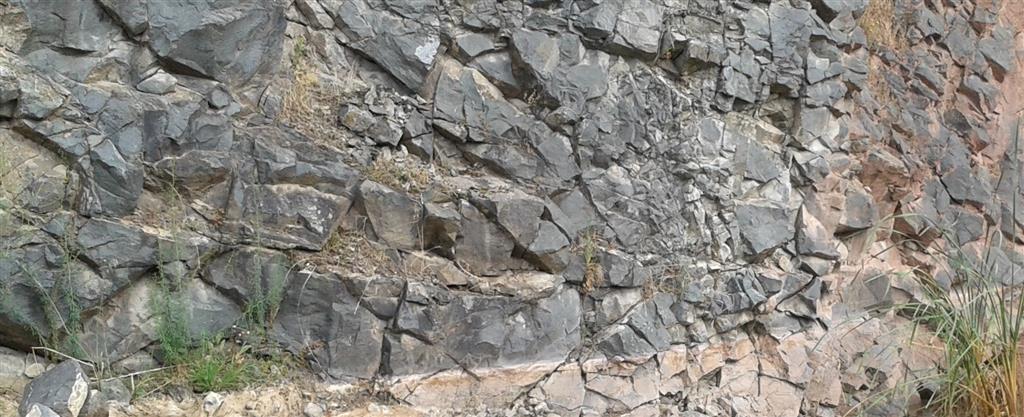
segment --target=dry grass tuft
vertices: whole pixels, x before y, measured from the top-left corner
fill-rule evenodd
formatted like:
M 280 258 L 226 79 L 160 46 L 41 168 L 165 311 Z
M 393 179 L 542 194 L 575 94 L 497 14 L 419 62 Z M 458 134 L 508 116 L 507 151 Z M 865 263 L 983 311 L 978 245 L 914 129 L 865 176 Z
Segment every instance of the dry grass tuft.
M 604 284 L 604 272 L 598 254 L 601 248 L 600 243 L 601 238 L 597 230 L 590 230 L 581 234 L 575 250 L 579 255 L 583 257 L 584 267 L 584 274 L 582 288 L 583 294 L 589 294 L 595 289 Z
M 400 267 L 388 255 L 386 247 L 378 243 L 370 241 L 364 234 L 357 231 L 337 229 L 321 251 L 303 256 L 302 260 L 315 266 L 319 271 L 324 272 L 323 268 L 339 268 L 347 272 L 357 272 L 364 275 L 376 275 L 381 274 L 398 275 L 402 272 Z
M 371 165 L 364 170 L 363 174 L 370 180 L 397 190 L 401 190 L 418 193 L 426 190 L 435 182 L 429 165 L 423 163 L 416 158 L 397 158 L 387 153 L 381 153 Z
M 339 146 L 344 143 L 345 138 L 336 120 L 337 111 L 344 101 L 345 92 L 341 87 L 320 81 L 310 52 L 304 37 L 298 37 L 295 42 L 290 58 L 293 79 L 283 100 L 278 119 L 283 123 L 291 127 L 320 144 Z
M 897 14 L 895 0 L 870 0 L 868 5 L 858 23 L 865 33 L 869 46 L 876 48 L 883 47 L 898 51 L 905 49 L 908 45 L 906 36 L 907 28 L 904 16 Z

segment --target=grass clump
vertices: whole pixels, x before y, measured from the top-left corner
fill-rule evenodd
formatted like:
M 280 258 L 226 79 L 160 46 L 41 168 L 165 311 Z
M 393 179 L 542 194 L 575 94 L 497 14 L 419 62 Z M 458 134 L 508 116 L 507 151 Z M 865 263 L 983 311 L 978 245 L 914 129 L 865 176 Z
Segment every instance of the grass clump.
M 905 16 L 897 13 L 896 0 L 870 0 L 858 23 L 864 31 L 869 46 L 874 48 L 883 47 L 898 51 L 907 48 L 907 26 Z
M 604 272 L 599 258 L 600 244 L 600 236 L 597 230 L 589 230 L 581 234 L 577 246 L 576 250 L 583 259 L 584 269 L 582 288 L 584 294 L 589 294 L 595 289 L 603 285 L 604 277 Z
M 364 170 L 364 175 L 370 180 L 394 189 L 412 192 L 422 192 L 429 188 L 432 183 L 431 172 L 427 165 L 414 158 L 398 158 L 388 153 L 383 153 L 375 159 L 371 165 Z
M 208 341 L 202 344 L 200 349 L 195 350 L 189 354 L 189 359 L 186 363 L 185 368 L 189 382 L 195 391 L 200 392 L 235 390 L 243 387 L 250 382 L 256 373 L 246 354 L 247 348 L 233 349 L 223 341 L 218 342 Z
M 141 379 L 135 388 L 134 395 L 136 399 L 172 387 L 183 387 L 197 393 L 220 392 L 243 389 L 255 385 L 264 385 L 285 379 L 299 366 L 299 362 L 287 354 L 269 355 L 257 355 L 249 345 L 241 345 L 227 341 L 218 336 L 204 339 L 195 346 L 191 346 L 164 369 L 147 375 Z
M 1024 282 L 1018 282 L 1019 266 L 1006 255 L 1013 252 L 1012 244 L 1020 240 L 1015 232 L 1005 240 L 1002 230 L 992 231 L 992 226 L 986 226 L 978 254 L 967 253 L 961 245 L 948 244 L 952 248 L 940 254 L 949 266 L 949 288 L 923 274 L 920 281 L 925 291 L 924 301 L 912 306 L 910 312 L 915 324 L 931 328 L 943 346 L 944 365 L 939 375 L 940 391 L 927 405 L 938 409 L 939 415 L 962 417 L 1024 417 L 1024 360 L 1021 345 L 1024 328 Z M 1013 141 L 1013 155 L 1019 155 L 1019 132 L 1020 124 L 1018 119 L 1016 136 Z M 1020 178 L 1000 178 L 1011 182 L 1013 190 L 1021 190 Z M 945 242 L 959 242 L 951 233 L 943 232 Z M 1014 199 L 1010 218 L 1016 218 L 1017 204 Z
M 1004 416 L 1009 417 L 1024 416 L 1024 391 L 1021 362 L 1021 333 L 1024 328 L 1024 288 L 1019 285 L 1004 286 L 1002 279 L 1006 274 L 1014 275 L 1016 267 L 1011 263 L 1010 271 L 1001 271 L 989 257 L 989 249 L 979 261 L 958 251 L 947 256 L 957 285 L 947 290 L 930 278 L 921 280 L 926 294 L 926 301 L 912 307 L 914 322 L 932 329 L 944 347 L 944 368 L 940 376 L 941 390 L 931 403 L 944 415 L 971 417 Z

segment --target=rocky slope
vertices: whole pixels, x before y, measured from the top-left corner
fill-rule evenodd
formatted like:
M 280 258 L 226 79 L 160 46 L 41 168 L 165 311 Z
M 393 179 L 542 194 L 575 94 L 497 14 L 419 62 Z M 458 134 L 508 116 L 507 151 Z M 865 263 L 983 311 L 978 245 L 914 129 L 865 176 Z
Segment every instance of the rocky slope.
M 908 382 L 935 372 L 940 354 L 923 342 L 910 350 L 907 322 L 885 307 L 921 297 L 915 273 L 953 286 L 936 251 L 953 245 L 978 255 L 988 241 L 1006 241 L 989 261 L 1006 271 L 1005 284 L 1022 283 L 1020 153 L 1014 140 L 1024 96 L 1018 55 L 1024 50 L 1024 4 L 1010 0 L 519 0 L 179 0 L 0 0 L 0 344 L 21 351 L 51 340 L 72 341 L 82 359 L 127 373 L 156 362 L 161 299 L 169 294 L 184 299 L 190 337 L 228 332 L 258 305 L 272 319 L 268 337 L 309 362 L 330 381 L 377 383 L 395 401 L 413 408 L 471 409 L 512 407 L 539 415 L 834 416 L 860 403 L 869 415 L 901 415 L 934 388 Z

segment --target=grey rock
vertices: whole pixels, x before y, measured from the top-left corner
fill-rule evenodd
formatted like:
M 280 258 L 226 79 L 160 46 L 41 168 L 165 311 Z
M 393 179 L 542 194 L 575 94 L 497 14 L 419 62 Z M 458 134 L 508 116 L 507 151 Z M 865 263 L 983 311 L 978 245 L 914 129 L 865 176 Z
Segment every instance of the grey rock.
M 637 287 L 643 285 L 647 277 L 643 270 L 643 266 L 628 257 L 630 256 L 618 250 L 600 250 L 597 256 L 604 273 L 604 283 L 611 286 L 620 287 Z
M 94 389 L 90 390 L 89 396 L 79 415 L 81 417 L 107 417 L 110 413 L 111 408 L 115 406 L 126 406 L 133 396 L 130 390 L 118 379 L 113 379 L 99 384 L 99 389 Z
M 136 207 L 137 201 L 142 192 L 144 177 L 142 167 L 135 162 L 125 156 L 111 140 L 104 140 L 92 147 L 88 164 L 84 168 L 88 174 L 88 178 L 91 186 L 82 195 L 82 206 L 79 210 L 91 214 L 106 214 L 123 216 L 132 212 Z
M 269 126 L 262 126 L 239 130 L 239 140 L 241 147 L 253 140 L 254 153 L 257 160 L 258 177 L 261 182 L 280 184 L 293 184 L 311 187 L 341 201 L 349 199 L 350 189 L 361 181 L 359 173 L 342 160 L 342 155 L 335 151 L 309 142 L 307 138 L 290 131 Z
M 830 22 L 838 15 L 844 13 L 849 13 L 854 16 L 860 16 L 868 4 L 868 0 L 812 0 L 811 3 L 816 13 L 826 22 Z
M 837 226 L 837 232 L 847 232 L 869 228 L 877 222 L 878 218 L 877 210 L 872 196 L 862 189 L 850 187 L 845 194 L 845 203 L 841 217 Z
M 982 216 L 959 208 L 953 208 L 952 218 L 947 220 L 952 224 L 952 236 L 954 243 L 960 247 L 979 239 L 983 236 L 985 228 L 985 221 Z
M 782 174 L 781 163 L 778 156 L 762 145 L 756 142 L 747 142 L 745 148 L 746 152 L 746 164 L 745 177 L 760 182 L 767 182 L 777 178 Z
M 377 237 L 393 247 L 404 249 L 419 249 L 422 244 L 420 235 L 422 211 L 421 205 L 404 194 L 371 181 L 365 181 L 359 188 L 362 205 Z
M 379 145 L 397 146 L 402 138 L 403 131 L 402 126 L 398 123 L 389 119 L 381 118 L 374 123 L 366 133 L 373 141 Z
M 490 37 L 479 33 L 467 33 L 456 36 L 454 40 L 455 50 L 456 56 L 465 63 L 468 63 L 478 56 L 496 50 L 496 45 Z
M 790 211 L 782 207 L 767 202 L 739 202 L 736 207 L 736 216 L 739 227 L 739 232 L 751 255 L 758 256 L 763 255 L 793 238 L 795 226 L 790 217 Z
M 604 354 L 611 356 L 647 356 L 655 354 L 658 351 L 645 340 L 631 327 L 623 325 L 615 325 L 610 328 L 610 334 L 601 340 L 597 346 Z
M 617 0 L 600 3 L 581 12 L 576 18 L 576 24 L 584 35 L 591 39 L 600 47 L 610 53 L 647 59 L 653 58 L 658 52 L 661 38 L 661 26 L 663 18 L 663 8 L 656 3 L 645 0 Z
M 432 373 L 457 367 L 459 365 L 440 347 L 431 345 L 413 336 L 405 334 L 388 334 L 386 340 L 386 349 L 388 356 L 387 369 L 391 375 L 411 375 L 421 373 Z
M 991 36 L 983 39 L 979 41 L 978 46 L 979 51 L 986 57 L 992 66 L 993 70 L 1004 75 L 1014 70 L 1016 61 L 1013 55 L 1013 32 L 1010 28 L 999 26 L 992 30 Z
M 22 352 L 16 351 L 6 348 L 0 348 L 0 387 L 18 392 L 28 383 L 30 379 L 37 377 L 45 370 L 45 362 L 41 360 L 26 360 L 26 355 Z
M 213 414 L 217 411 L 224 401 L 224 396 L 218 393 L 214 392 L 209 392 L 203 399 L 203 410 L 208 414 Z
M 210 91 L 207 96 L 207 100 L 211 107 L 217 109 L 221 109 L 226 107 L 231 104 L 232 100 L 230 93 L 220 88 L 215 88 Z
M 998 89 L 978 76 L 972 74 L 965 77 L 958 89 L 964 95 L 981 111 L 986 111 L 991 108 L 995 104 L 995 100 L 999 93 Z
M 303 248 L 313 250 L 319 250 L 326 244 L 342 215 L 351 204 L 351 200 L 343 196 L 322 192 L 310 187 L 287 184 L 277 185 L 250 186 L 241 191 L 239 210 L 235 212 L 228 212 L 226 229 L 243 237 L 245 241 L 254 242 L 258 239 L 262 245 L 278 249 Z
M 710 33 L 719 34 L 724 30 L 720 22 L 700 16 L 685 16 L 681 25 L 668 35 L 670 43 L 670 50 L 673 54 L 673 63 L 676 69 L 683 73 L 690 73 L 703 68 L 723 65 L 728 57 L 728 50 L 722 40 L 715 36 L 706 36 Z M 745 22 L 753 33 L 768 33 L 767 16 L 763 16 L 763 19 L 749 18 Z
M 835 138 L 839 136 L 841 131 L 841 127 L 835 117 L 828 108 L 823 107 L 805 108 L 799 112 L 799 122 L 800 130 L 796 138 L 806 147 L 816 140 L 820 140 L 829 143 Z
M 580 108 L 585 100 L 596 98 L 604 94 L 607 89 L 607 70 L 609 58 L 606 54 L 586 50 L 579 36 L 571 34 L 552 36 L 543 32 L 521 29 L 512 34 L 512 48 L 515 65 L 525 70 L 534 83 L 542 87 L 542 97 L 551 107 L 566 106 L 576 109 Z
M 152 306 L 158 299 L 160 289 L 155 279 L 143 279 L 122 290 L 115 296 L 106 301 L 105 305 L 82 322 L 81 344 L 84 351 L 93 358 L 113 363 L 134 355 L 157 340 L 157 318 L 153 313 Z M 157 364 L 149 357 L 150 365 L 155 368 Z M 141 371 L 147 369 L 135 369 L 127 372 Z
M 26 387 L 18 410 L 21 415 L 26 415 L 32 406 L 37 404 L 50 409 L 61 417 L 77 417 L 83 406 L 89 394 L 88 378 L 78 363 L 72 360 L 61 363 L 34 380 Z
M 31 29 L 30 44 L 33 41 L 81 52 L 107 52 L 118 29 L 114 23 L 104 12 L 97 2 L 72 2 L 28 1 L 25 8 Z
M 418 2 L 409 6 L 408 15 L 394 14 L 379 10 L 364 0 L 343 2 L 337 10 L 327 10 L 334 18 L 337 25 L 346 35 L 348 45 L 376 62 L 411 90 L 416 91 L 422 86 L 440 48 L 440 40 L 436 29 L 425 11 L 415 9 L 434 2 Z
M 280 56 L 285 26 L 284 7 L 280 4 L 248 0 L 227 4 L 206 0 L 188 0 L 184 2 L 147 2 L 149 46 L 156 55 L 196 73 L 232 85 L 241 85 L 255 76 L 269 71 L 273 68 L 275 57 Z M 122 21 L 131 19 L 122 17 Z
M 493 84 L 498 88 L 507 96 L 519 96 L 524 88 L 517 77 L 513 68 L 513 62 L 511 56 L 506 52 L 498 52 L 484 55 L 477 58 L 470 64 L 471 67 L 478 70 Z
M 159 245 L 170 243 L 147 233 L 140 228 L 106 220 L 89 220 L 77 232 L 77 242 L 83 250 L 82 256 L 98 265 L 105 275 L 118 278 L 126 282 L 138 277 L 160 262 Z
M 457 67 L 449 67 L 440 77 L 434 99 L 434 127 L 443 134 L 458 142 L 460 149 L 496 171 L 514 178 L 552 184 L 564 184 L 579 173 L 579 168 L 572 157 L 572 149 L 569 139 L 554 132 L 541 122 L 525 114 L 503 99 L 493 86 L 478 71 Z
M 121 27 L 125 29 L 130 35 L 141 35 L 148 27 L 148 17 L 147 10 L 145 6 L 145 0 L 99 0 L 100 5 L 105 9 L 109 11 L 109 15 L 113 17 Z
M 946 23 L 944 19 L 933 11 L 928 8 L 922 8 L 915 11 L 914 16 L 915 27 L 921 31 L 923 37 L 929 37 L 941 35 L 946 32 Z
M 330 377 L 339 379 L 354 378 L 370 378 L 376 374 L 380 366 L 385 324 L 365 308 L 360 307 L 359 298 L 351 294 L 339 277 L 322 275 L 309 272 L 301 272 L 292 281 L 299 284 L 289 287 L 270 334 L 294 353 L 306 352 L 313 357 L 314 368 L 326 373 Z
M 567 288 L 560 288 L 549 296 L 531 301 L 501 297 L 440 293 L 452 297 L 449 303 L 442 305 L 423 303 L 408 299 L 402 305 L 396 322 L 398 330 L 415 335 L 433 346 L 442 348 L 446 355 L 461 365 L 470 367 L 505 366 L 541 361 L 564 360 L 571 351 L 579 346 L 581 306 L 577 292 Z
M 43 363 L 32 363 L 24 366 L 24 376 L 33 379 L 41 375 L 45 372 L 46 368 Z
M 330 15 L 325 11 L 318 0 L 296 0 L 294 4 L 297 9 L 303 14 L 314 28 L 319 29 L 332 29 L 334 26 L 334 22 Z
M 343 106 L 339 113 L 339 119 L 342 125 L 357 133 L 363 133 L 369 130 L 374 124 L 376 120 L 371 113 L 359 107 L 353 106 Z
M 310 402 L 304 407 L 303 412 L 304 417 L 322 417 L 324 414 L 324 408 L 320 405 L 314 402 Z
M 941 180 L 951 198 L 955 200 L 974 204 L 982 207 L 989 203 L 992 192 L 991 187 L 983 174 L 973 172 L 968 166 L 960 166 L 941 176 Z
M 642 304 L 629 315 L 626 322 L 632 329 L 653 347 L 657 351 L 663 351 L 669 348 L 671 340 L 671 336 L 666 328 L 673 323 L 665 323 L 658 314 L 657 308 L 653 302 L 647 302 Z
M 568 263 L 568 254 L 569 241 L 563 233 L 559 230 L 555 224 L 547 221 L 541 221 L 538 229 L 536 238 L 528 245 L 527 250 L 529 253 L 536 257 L 537 266 L 541 269 L 553 273 L 558 273 L 565 269 Z
M 492 218 L 510 234 L 517 243 L 524 247 L 528 246 L 536 239 L 540 222 L 540 218 L 544 210 L 544 203 L 540 199 L 521 192 L 504 193 L 473 200 L 474 204 L 485 214 Z
M 287 256 L 280 252 L 253 247 L 242 247 L 221 254 L 209 261 L 201 275 L 202 279 L 239 305 L 246 305 L 264 299 L 272 294 L 279 294 L 290 285 L 292 266 Z
M 0 107 L 5 118 L 24 117 L 37 120 L 45 119 L 51 115 L 64 104 L 66 96 L 70 94 L 63 88 L 49 79 L 33 72 L 26 62 L 19 57 L 7 52 L 0 52 L 0 80 L 5 85 L 0 92 Z
M 161 70 L 150 76 L 138 84 L 137 87 L 140 91 L 155 94 L 166 94 L 172 92 L 178 80 L 173 76 Z
M 796 245 L 798 253 L 804 255 L 811 255 L 827 259 L 838 259 L 840 254 L 836 248 L 837 245 L 832 236 L 820 221 L 808 212 L 807 208 L 802 208 L 800 213 L 796 238 Z
M 776 84 L 791 95 L 798 93 L 803 80 L 804 66 L 804 55 L 800 52 L 807 48 L 813 24 L 808 10 L 792 6 L 787 3 L 773 2 L 769 7 L 769 14 L 771 21 L 771 39 L 773 60 L 778 72 Z
M 978 52 L 977 47 L 978 40 L 975 32 L 968 22 L 962 16 L 953 16 L 948 22 L 948 32 L 942 40 L 943 44 L 947 47 L 954 60 L 958 63 L 965 66 L 969 66 Z
M 28 407 L 27 412 L 22 416 L 27 417 L 63 417 L 55 412 L 50 408 L 40 404 L 33 404 Z
M 444 254 L 450 254 L 451 249 L 455 246 L 457 239 L 461 220 L 461 216 L 458 210 L 458 206 L 453 203 L 426 203 L 423 209 L 423 240 L 425 248 L 432 251 L 438 251 Z
M 504 229 L 500 228 L 470 203 L 463 201 L 459 209 L 463 219 L 459 227 L 460 232 L 455 247 L 455 259 L 462 264 L 471 272 L 484 275 L 495 275 L 501 271 L 510 258 L 516 242 Z

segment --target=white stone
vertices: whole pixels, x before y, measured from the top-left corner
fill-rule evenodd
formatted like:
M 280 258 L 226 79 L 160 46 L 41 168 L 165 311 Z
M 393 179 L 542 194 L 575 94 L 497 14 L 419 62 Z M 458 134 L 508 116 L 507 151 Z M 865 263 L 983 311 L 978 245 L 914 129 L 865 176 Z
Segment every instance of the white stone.
M 157 73 L 147 78 L 138 84 L 137 89 L 143 92 L 155 94 L 165 94 L 171 92 L 177 83 L 177 79 L 173 76 L 163 71 L 158 71 Z

